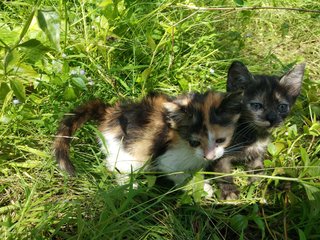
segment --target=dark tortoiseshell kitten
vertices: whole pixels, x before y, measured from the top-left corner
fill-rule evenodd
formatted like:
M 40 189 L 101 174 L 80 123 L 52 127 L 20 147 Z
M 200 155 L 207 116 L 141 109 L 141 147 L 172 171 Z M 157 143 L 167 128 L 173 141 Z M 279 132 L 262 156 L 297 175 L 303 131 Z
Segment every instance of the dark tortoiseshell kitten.
M 211 91 L 202 94 L 193 94 L 183 95 L 173 98 L 163 94 L 152 94 L 137 102 L 118 103 L 113 106 L 109 106 L 98 100 L 90 102 L 79 107 L 63 119 L 58 130 L 54 145 L 56 159 L 61 169 L 66 170 L 69 174 L 74 175 L 75 170 L 69 158 L 70 143 L 73 133 L 89 120 L 96 120 L 103 139 L 101 141 L 102 149 L 106 154 L 106 166 L 110 171 L 119 172 L 117 176 L 119 184 L 128 183 L 128 174 L 142 170 L 153 171 L 168 174 L 167 178 L 176 185 L 181 185 L 196 171 L 200 170 L 209 162 L 219 158 L 224 154 L 224 149 L 229 145 L 238 119 L 240 115 L 242 95 L 238 93 L 223 93 Z
M 263 161 L 266 149 L 269 142 L 270 130 L 280 125 L 288 115 L 293 104 L 300 93 L 305 66 L 304 63 L 296 65 L 294 68 L 281 77 L 251 74 L 245 65 L 235 60 L 229 68 L 227 82 L 227 92 L 243 91 L 243 107 L 229 150 L 226 150 L 226 154 L 208 169 L 217 172 L 231 173 L 232 164 L 237 163 L 242 163 L 250 170 L 254 170 L 255 174 L 263 171 Z M 222 199 L 234 199 L 238 197 L 239 192 L 233 181 L 231 176 L 221 178 L 218 182 L 222 195 Z

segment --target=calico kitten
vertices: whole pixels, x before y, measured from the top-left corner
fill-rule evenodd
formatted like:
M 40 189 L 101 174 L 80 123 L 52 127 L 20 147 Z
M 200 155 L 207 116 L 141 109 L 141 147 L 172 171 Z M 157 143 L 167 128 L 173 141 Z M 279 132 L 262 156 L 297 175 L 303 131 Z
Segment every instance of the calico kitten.
M 226 155 L 214 164 L 210 166 L 208 170 L 212 170 L 216 172 L 230 173 L 232 164 L 237 163 L 243 163 L 250 170 L 254 170 L 255 174 L 263 171 L 263 161 L 267 146 L 269 142 L 270 130 L 280 125 L 288 115 L 293 104 L 300 93 L 305 66 L 304 63 L 296 65 L 294 68 L 281 77 L 274 76 L 256 75 L 251 74 L 245 65 L 235 60 L 229 68 L 227 80 L 227 92 L 243 91 L 243 108 L 231 143 Z M 223 199 L 234 199 L 238 197 L 239 192 L 237 188 L 233 183 L 232 177 L 228 176 L 219 180 L 218 184 L 221 190 Z
M 69 158 L 70 143 L 73 133 L 89 120 L 97 120 L 102 137 L 101 145 L 107 156 L 106 165 L 109 170 L 119 172 L 118 179 L 119 184 L 124 184 L 128 179 L 128 174 L 141 170 L 155 171 L 167 174 L 167 178 L 177 185 L 183 184 L 194 172 L 199 170 L 209 162 L 219 158 L 223 155 L 224 149 L 230 142 L 235 128 L 235 124 L 240 116 L 242 95 L 238 93 L 223 93 L 211 91 L 202 94 L 195 93 L 172 98 L 162 94 L 151 94 L 139 102 L 118 103 L 112 107 L 98 100 L 87 103 L 74 110 L 72 114 L 65 117 L 61 123 L 54 143 L 55 155 L 60 168 L 67 171 L 70 175 L 75 175 L 75 170 Z M 107 149 L 102 146 L 106 145 Z

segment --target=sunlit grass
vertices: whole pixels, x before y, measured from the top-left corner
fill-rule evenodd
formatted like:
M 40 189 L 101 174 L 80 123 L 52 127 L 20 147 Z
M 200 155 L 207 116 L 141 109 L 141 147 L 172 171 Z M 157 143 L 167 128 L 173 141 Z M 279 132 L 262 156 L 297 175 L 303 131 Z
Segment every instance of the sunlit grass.
M 0 239 L 210 239 L 318 239 L 320 235 L 318 227 L 320 223 L 320 170 L 319 77 L 320 29 L 319 13 L 278 10 L 195 10 L 181 5 L 212 7 L 210 1 L 191 2 L 161 1 L 37 1 L 6 1 L 0 4 L 0 53 L 2 58 L 0 74 Z M 151 91 L 160 91 L 170 94 L 177 94 L 188 91 L 203 91 L 209 88 L 224 90 L 227 70 L 231 62 L 236 59 L 243 61 L 252 72 L 283 75 L 294 63 L 305 61 L 307 66 L 302 93 L 286 123 L 275 131 L 265 159 L 266 171 L 257 183 L 247 186 L 247 180 L 252 174 L 239 167 L 232 173 L 241 191 L 240 199 L 232 202 L 219 201 L 219 190 L 214 187 L 214 197 L 206 198 L 202 190 L 203 176 L 200 172 L 183 191 L 171 190 L 163 192 L 151 187 L 155 179 L 151 176 L 139 176 L 140 187 L 135 189 L 130 186 L 117 186 L 111 173 L 106 170 L 92 128 L 86 126 L 77 133 L 72 143 L 71 157 L 77 169 L 77 177 L 69 177 L 58 170 L 52 155 L 52 144 L 59 120 L 69 110 L 82 102 L 98 97 L 111 104 L 122 98 L 137 99 Z M 274 1 L 273 6 L 270 2 L 256 0 L 252 2 L 245 2 L 245 6 L 266 6 L 291 7 L 318 10 L 320 4 L 316 1 Z M 216 6 L 234 7 L 243 1 L 216 1 Z M 206 173 L 214 180 L 222 175 Z

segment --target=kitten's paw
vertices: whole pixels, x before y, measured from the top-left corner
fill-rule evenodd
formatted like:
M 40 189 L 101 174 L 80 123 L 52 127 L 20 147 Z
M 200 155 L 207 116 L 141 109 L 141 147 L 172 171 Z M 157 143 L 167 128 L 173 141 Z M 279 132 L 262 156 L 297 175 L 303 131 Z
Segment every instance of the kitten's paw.
M 207 195 L 206 194 L 205 198 L 212 198 L 214 193 L 214 191 L 212 185 L 208 182 L 205 181 L 204 185 L 203 188 L 204 186 L 204 191 Z
M 234 200 L 238 199 L 240 193 L 236 186 L 233 184 L 222 184 L 220 185 L 221 189 L 221 198 L 224 200 Z

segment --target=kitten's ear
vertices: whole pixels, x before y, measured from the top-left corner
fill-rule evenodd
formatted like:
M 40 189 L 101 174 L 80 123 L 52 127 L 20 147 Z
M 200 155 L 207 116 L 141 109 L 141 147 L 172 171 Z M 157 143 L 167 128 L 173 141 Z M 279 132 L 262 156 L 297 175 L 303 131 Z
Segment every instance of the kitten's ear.
M 302 63 L 297 65 L 287 73 L 280 79 L 280 83 L 287 91 L 290 96 L 294 99 L 300 94 L 301 87 L 304 73 L 305 68 L 306 64 L 304 63 Z
M 252 75 L 247 68 L 243 63 L 238 61 L 234 61 L 231 65 L 228 71 L 227 82 L 227 90 L 228 92 L 232 92 L 240 90 L 243 90 L 248 83 L 252 80 L 253 80 L 253 76 Z

